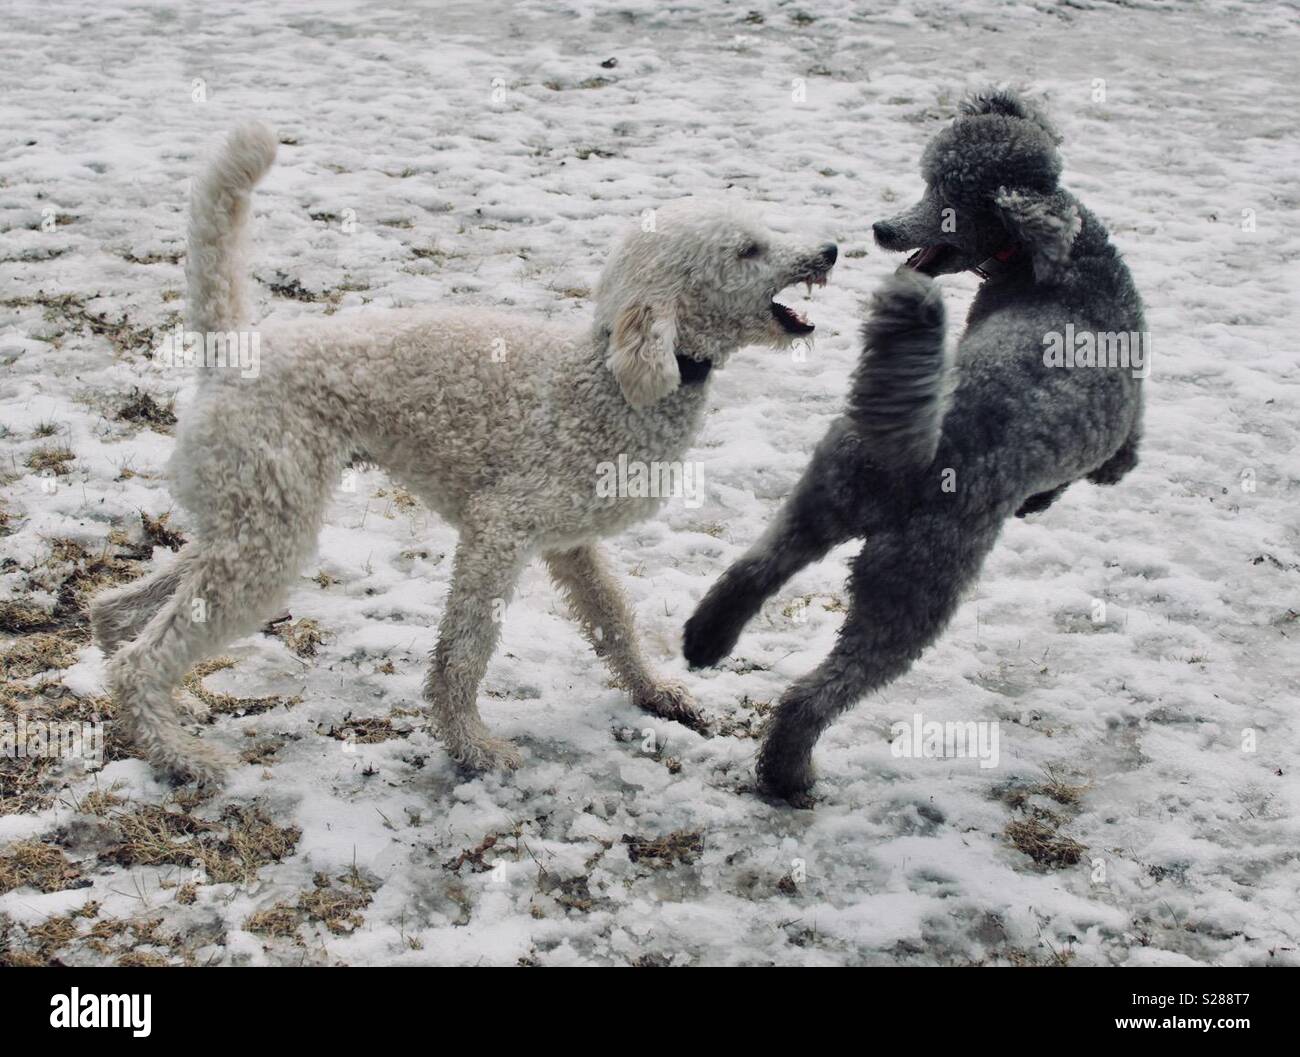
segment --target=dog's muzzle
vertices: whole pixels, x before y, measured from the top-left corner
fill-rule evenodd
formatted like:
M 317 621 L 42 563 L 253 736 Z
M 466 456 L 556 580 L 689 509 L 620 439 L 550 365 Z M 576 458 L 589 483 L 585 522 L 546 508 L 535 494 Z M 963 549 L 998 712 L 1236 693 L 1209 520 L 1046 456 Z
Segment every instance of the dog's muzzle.
M 818 254 L 811 259 L 807 268 L 794 276 L 787 285 L 805 284 L 810 295 L 814 286 L 825 286 L 828 280 L 829 274 L 838 257 L 838 246 L 832 243 L 828 243 L 822 246 Z M 773 299 L 770 304 L 770 310 L 779 325 L 789 334 L 799 336 L 810 334 L 815 330 L 815 325 L 798 312 L 786 305 Z

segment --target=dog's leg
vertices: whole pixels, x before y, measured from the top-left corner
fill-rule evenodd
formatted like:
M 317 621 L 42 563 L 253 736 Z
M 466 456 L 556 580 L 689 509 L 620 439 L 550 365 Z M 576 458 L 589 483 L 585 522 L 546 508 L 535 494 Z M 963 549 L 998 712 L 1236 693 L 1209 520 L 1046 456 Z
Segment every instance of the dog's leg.
M 659 679 L 649 668 L 643 656 L 636 636 L 632 614 L 622 591 L 608 569 L 603 555 L 594 543 L 570 550 L 546 555 L 546 562 L 557 584 L 565 596 L 582 631 L 598 656 L 605 660 L 622 686 L 631 692 L 635 704 L 646 711 L 665 718 L 678 720 L 697 729 L 704 723 L 689 692 L 679 682 Z
M 1141 437 L 1140 428 L 1135 426 L 1124 443 L 1109 460 L 1087 475 L 1087 480 L 1097 485 L 1112 485 L 1117 483 L 1135 467 L 1138 461 L 1138 448 Z
M 121 647 L 107 665 L 108 680 L 117 709 L 117 718 L 155 766 L 179 778 L 218 781 L 231 761 L 222 753 L 182 729 L 173 695 L 184 674 L 195 664 L 217 652 L 225 643 L 256 628 L 280 601 L 283 590 L 296 568 L 290 561 L 290 552 L 297 553 L 295 534 L 281 530 L 260 536 L 257 551 L 242 549 L 235 537 L 216 542 L 196 542 L 173 594 L 165 600 L 134 641 Z
M 175 562 L 164 569 L 154 571 L 143 578 L 98 594 L 91 602 L 89 612 L 94 638 L 106 658 L 111 657 L 122 644 L 135 638 L 176 590 L 181 580 L 187 553 L 192 545 L 187 545 Z
M 812 750 L 824 729 L 841 713 L 864 696 L 902 675 L 940 633 L 957 607 L 963 588 L 973 579 L 997 535 L 997 524 L 974 528 L 953 523 L 946 532 L 909 527 L 908 531 L 869 541 L 855 560 L 849 584 L 853 604 L 830 655 L 816 668 L 786 689 L 769 723 L 757 764 L 760 789 L 769 794 L 802 803 L 813 781 Z
M 500 620 L 527 557 L 527 534 L 510 529 L 503 513 L 494 518 L 486 516 L 463 525 L 454 561 L 452 581 L 424 689 L 437 729 L 451 757 L 472 770 L 514 769 L 522 760 L 512 743 L 491 737 L 477 710 L 477 691 L 499 638 Z
M 1030 514 L 1040 512 L 1051 506 L 1063 493 L 1069 487 L 1068 483 L 1051 490 L 1033 495 L 1026 499 L 1015 513 L 1016 517 L 1023 518 Z
M 178 585 L 132 642 L 121 647 L 107 664 L 106 673 L 120 722 L 154 765 L 179 777 L 216 780 L 222 776 L 228 758 L 182 728 L 173 695 L 185 672 L 232 640 L 257 628 L 275 609 L 312 546 L 336 472 L 329 453 L 285 442 L 275 449 L 274 458 L 251 431 L 231 429 L 231 442 L 245 445 L 237 451 L 226 449 L 203 467 L 208 502 L 203 513 L 204 526 L 185 553 Z
M 732 651 L 745 625 L 757 614 L 763 603 L 799 570 L 823 557 L 843 535 L 833 530 L 830 506 L 819 502 L 816 488 L 806 486 L 815 475 L 812 467 L 759 541 L 718 579 L 688 620 L 684 630 L 683 653 L 691 668 L 713 665 Z

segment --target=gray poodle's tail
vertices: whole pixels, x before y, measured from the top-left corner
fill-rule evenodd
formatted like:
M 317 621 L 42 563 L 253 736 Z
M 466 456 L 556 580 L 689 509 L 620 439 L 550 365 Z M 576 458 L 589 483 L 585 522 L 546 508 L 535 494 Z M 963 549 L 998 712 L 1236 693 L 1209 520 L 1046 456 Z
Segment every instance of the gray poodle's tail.
M 939 289 L 931 279 L 918 273 L 901 271 L 889 279 L 872 298 L 869 315 L 862 328 L 863 353 L 851 383 L 848 413 L 860 434 L 870 442 L 870 457 L 879 467 L 892 470 L 923 469 L 935 456 L 952 391 L 949 367 L 944 352 L 945 313 Z
M 228 332 L 249 325 L 245 251 L 251 191 L 273 164 L 277 146 L 276 136 L 264 125 L 250 122 L 235 129 L 205 171 L 194 180 L 191 200 L 186 267 L 187 288 L 187 330 L 204 335 Z

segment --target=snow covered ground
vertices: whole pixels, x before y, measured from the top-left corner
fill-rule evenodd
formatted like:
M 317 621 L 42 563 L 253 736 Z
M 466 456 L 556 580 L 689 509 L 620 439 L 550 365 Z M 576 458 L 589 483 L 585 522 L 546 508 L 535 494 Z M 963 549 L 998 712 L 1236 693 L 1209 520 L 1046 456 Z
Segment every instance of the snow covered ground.
M 525 751 L 518 773 L 464 781 L 414 712 L 447 581 L 455 534 L 374 472 L 336 496 L 316 563 L 303 571 L 280 632 L 239 641 L 198 686 L 216 716 L 203 734 L 249 760 L 214 797 L 167 789 L 110 743 L 107 765 L 0 759 L 0 962 L 603 964 L 1300 964 L 1297 648 L 1300 631 L 1300 435 L 1296 4 L 818 0 L 383 3 L 193 4 L 11 0 L 0 40 L 0 405 L 3 486 L 4 719 L 103 715 L 102 658 L 74 616 L 94 588 L 171 558 L 168 531 L 187 531 L 160 475 L 173 443 L 165 405 L 184 416 L 188 381 L 148 358 L 154 342 L 180 318 L 186 181 L 200 152 L 241 116 L 264 117 L 286 144 L 256 199 L 256 295 L 261 315 L 275 318 L 442 300 L 582 318 L 607 246 L 644 209 L 686 193 L 742 196 L 841 244 L 840 265 L 812 306 L 819 342 L 805 363 L 763 349 L 741 352 L 713 382 L 712 410 L 693 458 L 704 466 L 704 504 L 671 503 L 611 549 L 657 664 L 684 677 L 723 729 L 710 739 L 673 724 L 648 725 L 590 655 L 539 568 L 527 572 L 482 691 L 484 718 Z M 917 194 L 919 152 L 968 87 L 1017 80 L 1045 100 L 1065 135 L 1066 183 L 1108 223 L 1144 294 L 1155 352 L 1141 465 L 1119 488 L 1074 487 L 1048 513 L 1013 523 L 945 636 L 907 676 L 839 721 L 820 742 L 816 809 L 771 806 L 752 795 L 752 758 L 763 707 L 827 652 L 840 619 L 846 547 L 790 583 L 719 671 L 684 673 L 679 628 L 711 581 L 758 535 L 843 399 L 861 301 L 898 262 L 871 245 L 869 224 Z M 920 712 L 926 719 L 998 721 L 999 763 L 894 756 L 889 727 Z M 951 319 L 960 319 L 976 280 L 944 279 Z

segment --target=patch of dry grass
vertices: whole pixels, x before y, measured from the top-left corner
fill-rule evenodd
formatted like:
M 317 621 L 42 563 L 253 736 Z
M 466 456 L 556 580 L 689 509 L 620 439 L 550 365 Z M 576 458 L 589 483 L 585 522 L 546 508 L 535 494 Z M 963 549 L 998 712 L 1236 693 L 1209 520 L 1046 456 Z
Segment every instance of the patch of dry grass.
M 174 410 L 175 403 L 174 398 L 161 403 L 151 395 L 136 388 L 116 411 L 117 420 L 148 426 L 158 432 L 168 433 L 177 420 Z
M 285 938 L 294 936 L 301 921 L 301 916 L 295 907 L 285 903 L 279 903 L 270 909 L 254 913 L 245 921 L 244 930 L 257 934 L 280 938 Z
M 113 531 L 102 549 L 97 552 L 89 551 L 74 539 L 50 538 L 50 552 L 45 558 L 24 570 L 21 587 L 33 595 L 52 596 L 55 600 L 53 607 L 19 596 L 0 604 L 0 630 L 18 634 L 33 630 L 52 631 L 81 627 L 86 624 L 85 607 L 93 596 L 103 589 L 131 581 L 143 574 L 148 568 L 139 559 L 151 555 L 151 548 L 130 548 L 122 532 Z M 125 553 L 113 553 L 115 549 L 123 549 Z
M 393 486 L 391 493 L 382 487 L 374 493 L 374 498 L 388 498 L 389 502 L 382 515 L 390 519 L 394 518 L 396 512 L 409 513 L 418 509 L 420 505 L 418 500 L 410 493 L 401 487 Z
M 21 600 L 0 601 L 0 632 L 19 634 L 47 626 L 51 619 L 49 612 L 29 602 Z
M 395 725 L 390 717 L 352 719 L 349 711 L 341 724 L 330 729 L 327 735 L 339 741 L 350 741 L 356 744 L 373 744 L 396 738 L 404 738 L 410 735 L 412 729 L 408 726 L 403 728 Z
M 1062 768 L 1049 766 L 1044 768 L 1045 779 L 1035 782 L 1013 779 L 993 790 L 994 795 L 1022 816 L 1007 823 L 1002 835 L 1011 845 L 1030 857 L 1038 866 L 1047 869 L 1058 869 L 1078 864 L 1087 847 L 1060 831 L 1076 812 L 1089 784 L 1073 780 Z M 1044 804 L 1043 800 L 1050 800 L 1062 810 Z
M 49 806 L 55 799 L 50 786 L 53 779 L 55 761 L 52 757 L 22 758 L 0 757 L 0 816 L 39 811 Z
M 29 452 L 23 463 L 35 473 L 51 473 L 57 476 L 66 474 L 69 470 L 68 464 L 76 459 L 76 454 L 65 445 L 42 445 Z
M 0 816 L 39 811 L 53 804 L 59 777 L 65 773 L 64 761 L 51 755 L 23 756 L 0 754 Z M 69 694 L 59 684 L 43 680 L 33 687 L 12 680 L 0 683 L 0 719 L 14 724 L 20 715 L 30 721 L 93 721 L 95 717 L 88 703 Z
M 335 935 L 349 934 L 364 923 L 361 913 L 373 900 L 374 885 L 362 877 L 355 866 L 348 872 L 332 881 L 325 873 L 315 875 L 313 890 L 300 895 L 298 908 L 309 920 L 323 924 Z
M 99 816 L 106 816 L 110 811 L 123 805 L 126 801 L 111 791 L 96 789 L 82 798 L 75 805 L 78 810 L 84 813 Z
M 622 835 L 622 842 L 628 846 L 628 858 L 634 863 L 642 863 L 654 869 L 667 869 L 679 864 L 690 864 L 696 861 L 703 850 L 703 837 L 700 831 L 682 831 L 673 832 L 658 838 L 647 838 L 626 834 Z
M 0 652 L 0 682 L 29 678 L 42 672 L 69 667 L 75 662 L 80 643 L 72 641 L 68 636 L 49 633 L 37 633 L 17 639 Z
M 1038 865 L 1045 868 L 1060 868 L 1077 865 L 1087 847 L 1072 838 L 1061 833 L 1060 828 L 1064 821 L 1060 815 L 1031 805 L 1026 818 L 1012 821 L 1004 828 L 1004 837 L 1017 849 L 1027 855 Z
M 61 849 L 54 845 L 35 840 L 27 840 L 12 845 L 0 854 L 0 894 L 22 887 L 31 887 L 47 893 L 78 887 L 81 876 L 79 868 L 67 858 Z
M 280 749 L 286 744 L 286 739 L 279 737 L 257 738 L 241 751 L 239 755 L 242 761 L 251 765 L 266 766 L 273 762 Z
M 287 619 L 268 624 L 263 629 L 265 634 L 280 639 L 298 657 L 311 657 L 317 654 L 317 647 L 325 643 L 319 623 L 310 618 L 303 618 L 295 622 Z
M 51 295 L 40 291 L 33 297 L 8 298 L 2 303 L 8 307 L 41 307 L 46 321 L 63 324 L 69 329 L 78 331 L 85 329 L 109 342 L 117 355 L 140 353 L 151 359 L 158 342 L 159 328 L 138 326 L 131 323 L 125 313 L 119 320 L 110 320 L 106 315 L 94 313 L 86 307 L 86 297 L 73 294 Z
M 375 885 L 363 877 L 355 866 L 348 872 L 332 880 L 326 873 L 317 873 L 313 880 L 313 888 L 300 894 L 296 904 L 280 902 L 269 909 L 253 914 L 244 924 L 248 931 L 264 935 L 283 938 L 294 937 L 300 924 L 307 922 L 322 924 L 334 935 L 348 935 L 363 924 L 362 911 L 372 903 Z
M 194 865 L 203 868 L 210 883 L 248 882 L 263 865 L 281 861 L 293 852 L 301 835 L 296 827 L 280 827 L 273 823 L 260 808 L 229 806 L 218 821 L 200 819 L 187 810 L 170 810 L 165 806 L 144 804 L 132 812 L 116 812 L 109 817 L 118 842 L 102 858 L 125 866 Z
M 152 518 L 142 510 L 140 516 L 145 539 L 150 545 L 165 547 L 174 552 L 179 551 L 187 541 L 180 533 L 170 528 L 167 524 L 170 518 L 170 512 L 165 512 L 156 518 Z
M 1036 796 L 1046 797 L 1065 807 L 1076 808 L 1090 784 L 1071 780 L 1063 770 L 1057 767 L 1047 766 L 1044 770 L 1045 778 L 1040 782 L 1011 781 L 996 791 L 999 797 L 1012 808 L 1023 809 Z
M 301 702 L 301 696 L 286 697 L 275 695 L 258 698 L 254 697 L 242 698 L 233 695 L 211 691 L 203 686 L 202 680 L 213 673 L 233 667 L 236 662 L 232 657 L 224 656 L 204 662 L 191 671 L 184 679 L 183 687 L 209 709 L 209 721 L 221 714 L 245 716 L 259 714 L 281 707 L 291 708 Z
M 5 915 L 0 915 L 0 967 L 29 967 L 59 965 L 58 950 L 85 937 L 81 930 L 81 922 L 86 919 L 92 919 L 99 914 L 101 903 L 90 901 L 64 915 L 50 917 L 39 923 L 20 927 Z

